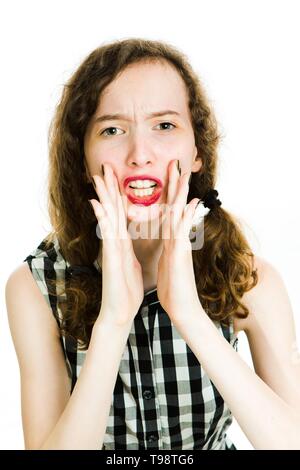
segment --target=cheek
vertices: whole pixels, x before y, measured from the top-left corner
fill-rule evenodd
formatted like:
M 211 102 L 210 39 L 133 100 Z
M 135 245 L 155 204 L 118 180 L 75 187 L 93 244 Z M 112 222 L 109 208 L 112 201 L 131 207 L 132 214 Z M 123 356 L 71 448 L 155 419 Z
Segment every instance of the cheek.
M 103 151 L 103 149 L 98 145 L 93 145 L 95 146 L 90 146 L 86 148 L 85 153 L 85 158 L 89 167 L 91 172 L 98 173 L 101 168 L 102 163 L 105 162 L 113 161 L 114 159 L 113 158 L 109 159 L 109 153 Z
M 189 159 L 189 155 L 192 155 L 193 146 L 190 141 L 191 140 L 185 139 L 177 139 L 173 138 L 172 141 L 168 138 L 168 142 L 164 142 L 159 148 L 158 153 L 165 166 L 169 164 L 171 160 L 179 158 L 183 161 Z
M 88 154 L 91 161 L 94 162 L 102 163 L 107 161 L 111 163 L 116 162 L 120 162 L 126 153 L 126 147 L 116 144 L 106 145 L 98 141 L 90 146 Z

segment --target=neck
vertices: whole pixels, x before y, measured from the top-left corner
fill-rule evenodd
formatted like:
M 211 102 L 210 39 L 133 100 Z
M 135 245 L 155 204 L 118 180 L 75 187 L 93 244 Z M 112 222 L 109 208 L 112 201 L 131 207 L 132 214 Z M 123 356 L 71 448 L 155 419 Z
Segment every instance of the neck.
M 142 267 L 145 272 L 149 271 L 153 266 L 157 266 L 162 250 L 163 246 L 161 239 L 136 239 L 132 240 L 133 248 L 136 256 Z
M 144 284 L 144 290 L 147 291 L 153 289 L 157 284 L 157 275 L 158 265 L 159 259 L 161 255 L 163 247 L 163 241 L 160 235 L 160 230 L 159 230 L 149 238 L 137 237 L 133 237 L 132 240 L 133 247 L 136 257 L 141 265 L 142 269 L 143 278 Z M 140 233 L 152 233 L 149 231 L 145 232 L 141 231 Z

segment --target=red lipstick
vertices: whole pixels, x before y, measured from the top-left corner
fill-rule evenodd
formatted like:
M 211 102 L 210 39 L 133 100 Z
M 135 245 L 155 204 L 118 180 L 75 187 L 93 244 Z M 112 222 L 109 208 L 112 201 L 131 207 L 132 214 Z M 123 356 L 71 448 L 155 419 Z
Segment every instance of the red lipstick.
M 138 204 L 148 206 L 155 203 L 161 196 L 163 183 L 159 178 L 149 175 L 138 175 L 125 178 L 123 185 L 127 196 L 130 201 L 134 204 Z M 139 197 L 135 195 L 133 189 L 128 186 L 130 182 L 136 180 L 152 180 L 157 184 L 152 194 L 148 196 Z
M 156 182 L 159 187 L 162 187 L 163 185 L 162 181 L 156 177 L 149 175 L 138 175 L 134 176 L 125 178 L 124 183 L 124 188 L 125 190 L 127 186 L 131 181 L 138 180 L 152 180 Z

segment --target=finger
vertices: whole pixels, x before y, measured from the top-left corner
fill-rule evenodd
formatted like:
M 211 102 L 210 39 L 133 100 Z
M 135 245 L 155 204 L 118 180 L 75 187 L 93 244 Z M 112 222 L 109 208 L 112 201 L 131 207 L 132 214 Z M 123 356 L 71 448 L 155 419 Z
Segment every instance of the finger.
M 168 205 L 172 205 L 175 199 L 177 191 L 178 185 L 178 183 L 180 176 L 177 165 L 178 160 L 173 160 L 169 163 L 168 170 L 168 186 L 167 203 Z
M 181 219 L 184 213 L 184 210 L 186 206 L 187 198 L 189 190 L 189 183 L 188 185 L 189 178 L 189 174 L 190 173 L 186 172 L 180 178 L 178 185 L 178 190 L 173 204 L 174 208 L 174 217 L 175 227 Z
M 113 185 L 113 171 L 109 164 L 103 164 L 104 169 L 104 173 L 103 177 L 96 174 L 92 176 L 93 180 L 95 184 L 95 190 L 100 199 L 101 207 L 100 211 L 98 212 L 101 216 L 101 211 L 106 216 L 99 220 L 100 227 L 103 238 L 110 239 L 115 239 L 118 225 L 117 226 L 118 218 L 117 220 L 116 200 L 116 196 Z
M 123 196 L 121 195 L 119 183 L 115 174 L 114 175 L 114 186 L 116 195 L 117 213 L 119 225 L 119 238 L 123 240 L 129 239 L 129 235 L 127 229 L 125 202 Z
M 107 212 L 111 221 L 113 222 L 115 237 L 120 238 L 124 238 L 127 234 L 126 219 L 122 205 L 121 201 L 120 190 L 117 178 L 110 163 L 103 163 L 103 174 L 104 172 L 103 181 L 107 192 L 110 198 L 110 204 L 107 198 L 106 206 Z M 123 230 L 126 229 L 126 232 Z
M 106 215 L 101 205 L 98 201 L 94 199 L 91 199 L 89 200 L 94 212 L 94 213 L 98 220 L 99 220 Z
M 107 238 L 107 232 L 108 224 L 105 211 L 104 210 L 100 202 L 94 199 L 90 199 L 92 200 L 89 200 L 93 210 L 96 218 L 98 222 L 98 225 L 100 229 L 100 233 L 98 234 L 99 238 Z
M 172 211 L 172 207 L 167 204 L 162 206 L 164 207 L 159 209 L 159 218 L 160 216 L 162 234 L 163 244 L 164 248 L 167 248 L 169 239 L 171 238 L 171 225 Z
M 114 182 L 114 172 L 110 164 L 108 163 L 103 163 L 104 173 L 103 180 L 107 191 L 110 196 L 111 200 L 115 205 L 117 201 L 117 196 L 115 191 Z
M 116 194 L 116 198 L 118 210 L 118 215 L 120 216 L 123 223 L 126 223 L 126 218 L 125 214 L 126 214 L 125 208 L 125 204 L 124 199 L 122 196 L 120 186 L 117 178 L 115 174 L 114 175 L 114 185 Z
M 162 228 L 163 232 L 164 244 L 166 245 L 168 241 L 172 236 L 173 212 L 173 203 L 177 193 L 178 183 L 180 175 L 178 169 L 178 162 L 180 161 L 175 159 L 169 162 L 168 168 L 167 195 L 167 203 L 162 210 L 160 208 L 160 217 L 162 221 Z
M 102 207 L 106 214 L 110 212 L 110 208 L 112 204 L 112 201 L 109 194 L 108 194 L 106 186 L 102 178 L 97 174 L 93 175 L 92 176 L 92 180 L 93 178 L 95 190 L 97 194 L 102 205 Z
M 197 207 L 200 200 L 199 198 L 193 198 L 185 208 L 184 210 L 184 214 L 182 220 L 182 229 L 184 233 L 184 236 L 189 236 L 190 231 L 192 228 L 193 219 L 196 212 Z

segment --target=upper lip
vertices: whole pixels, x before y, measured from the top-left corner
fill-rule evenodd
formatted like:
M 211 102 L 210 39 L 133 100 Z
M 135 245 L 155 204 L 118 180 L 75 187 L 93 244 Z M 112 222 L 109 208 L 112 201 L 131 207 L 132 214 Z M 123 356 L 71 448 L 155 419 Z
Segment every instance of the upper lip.
M 142 174 L 144 175 L 137 175 L 125 178 L 124 183 L 124 189 L 126 189 L 128 185 L 131 181 L 138 180 L 151 180 L 155 181 L 158 185 L 158 186 L 162 187 L 163 185 L 162 181 L 158 178 L 154 176 L 148 175 Z

